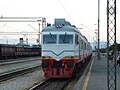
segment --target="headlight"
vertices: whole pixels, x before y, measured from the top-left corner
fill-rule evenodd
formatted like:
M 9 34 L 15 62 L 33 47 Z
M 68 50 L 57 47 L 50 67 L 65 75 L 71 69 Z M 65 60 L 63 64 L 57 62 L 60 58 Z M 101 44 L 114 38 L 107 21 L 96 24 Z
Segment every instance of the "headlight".
M 42 68 L 47 68 L 49 66 L 48 62 L 42 62 Z
M 74 64 L 73 62 L 69 61 L 67 63 L 67 67 L 70 68 L 72 68 Z

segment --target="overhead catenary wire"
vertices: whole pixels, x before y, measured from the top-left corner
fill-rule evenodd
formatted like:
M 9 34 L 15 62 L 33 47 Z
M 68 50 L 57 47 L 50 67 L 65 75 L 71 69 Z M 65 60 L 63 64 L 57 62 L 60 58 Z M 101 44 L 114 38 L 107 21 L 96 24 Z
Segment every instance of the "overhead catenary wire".
M 27 25 L 29 26 L 33 29 L 38 32 L 38 30 L 34 28 L 34 27 L 29 24 Z
M 81 25 L 95 33 L 95 31 L 83 24 L 81 24 Z
M 7 25 L 5 24 L 1 26 L 0 29 L 1 29 Z
M 20 34 L 24 35 L 23 34 L 33 35 L 37 35 L 38 34 L 38 31 L 37 31 L 38 30 L 34 28 L 34 29 L 36 32 L 26 31 L 21 31 L 20 29 L 16 28 L 14 28 L 6 24 L 5 26 L 10 29 L 12 28 L 16 30 L 17 31 L 11 31 L 13 32 L 9 31 L 11 32 L 7 31 L 0 31 L 0 35 L 22 35 Z M 31 25 L 32 29 L 33 29 L 33 28 Z M 30 24 L 29 25 L 30 27 Z
M 75 22 L 72 18 L 70 14 L 69 15 L 70 9 L 68 13 L 68 11 L 65 7 L 61 1 L 62 0 L 58 0 L 61 6 L 64 10 L 68 16 L 72 21 L 74 24 Z

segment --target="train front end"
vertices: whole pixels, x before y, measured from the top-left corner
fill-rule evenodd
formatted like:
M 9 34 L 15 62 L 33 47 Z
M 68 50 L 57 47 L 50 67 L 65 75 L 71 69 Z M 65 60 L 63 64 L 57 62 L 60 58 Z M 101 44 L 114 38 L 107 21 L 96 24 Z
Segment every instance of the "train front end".
M 73 74 L 74 69 L 75 67 L 75 63 L 79 62 L 78 61 L 78 57 L 75 56 L 75 45 L 74 47 L 75 39 L 74 41 L 75 37 L 74 27 L 72 27 L 67 24 L 67 27 L 65 24 L 64 18 L 63 20 L 57 21 L 54 22 L 56 23 L 52 26 L 46 27 L 46 28 L 42 30 L 42 67 L 44 72 L 44 76 L 50 78 L 68 78 L 72 76 Z

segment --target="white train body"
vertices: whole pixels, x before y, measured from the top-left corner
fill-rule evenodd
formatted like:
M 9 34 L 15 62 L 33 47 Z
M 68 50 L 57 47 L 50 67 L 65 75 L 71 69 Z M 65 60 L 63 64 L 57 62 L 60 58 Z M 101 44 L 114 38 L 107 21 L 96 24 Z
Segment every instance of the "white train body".
M 45 76 L 48 77 L 58 78 L 65 77 L 71 77 L 77 63 L 84 63 L 87 58 L 92 54 L 92 49 L 90 44 L 85 37 L 80 32 L 76 27 L 71 25 L 69 22 L 65 21 L 65 19 L 55 19 L 55 24 L 53 26 L 49 26 L 43 29 L 42 32 L 42 57 L 43 69 L 45 73 Z M 61 68 L 66 67 L 64 68 L 68 68 L 67 66 L 73 67 L 72 68 L 71 71 L 67 74 L 65 74 L 67 72 L 63 70 L 62 72 L 61 70 Z M 53 73 L 54 69 L 58 67 L 53 62 L 61 62 L 61 64 L 58 64 L 58 66 L 59 70 L 55 70 L 55 73 Z M 48 68 L 51 70 L 47 72 L 46 69 Z M 72 62 L 72 64 L 70 63 L 68 66 L 67 62 Z M 54 65 L 55 65 L 55 68 L 51 68 L 48 66 L 54 67 Z M 51 63 L 50 65 L 48 64 Z M 63 72 L 64 71 L 64 73 Z

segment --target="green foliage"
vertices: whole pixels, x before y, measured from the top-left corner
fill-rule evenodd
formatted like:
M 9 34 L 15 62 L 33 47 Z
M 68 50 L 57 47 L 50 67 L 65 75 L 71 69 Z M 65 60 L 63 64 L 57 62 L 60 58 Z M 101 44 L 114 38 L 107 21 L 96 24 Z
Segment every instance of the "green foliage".
M 117 44 L 117 50 L 120 51 L 120 44 Z
M 116 44 L 116 51 L 120 51 L 120 44 Z M 114 48 L 115 44 L 113 45 L 111 45 L 108 50 L 110 51 L 114 50 Z

